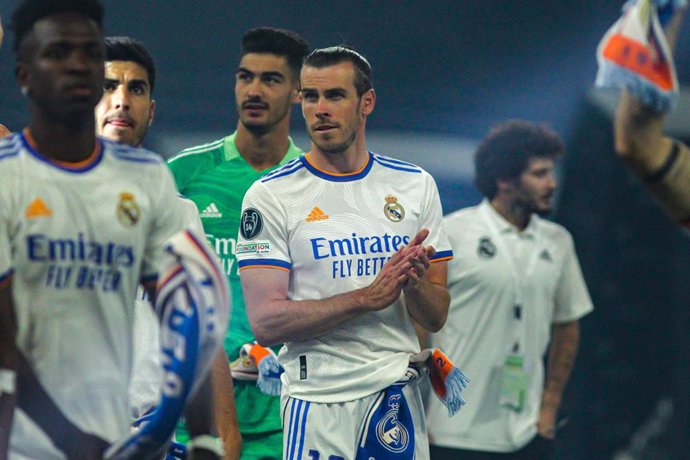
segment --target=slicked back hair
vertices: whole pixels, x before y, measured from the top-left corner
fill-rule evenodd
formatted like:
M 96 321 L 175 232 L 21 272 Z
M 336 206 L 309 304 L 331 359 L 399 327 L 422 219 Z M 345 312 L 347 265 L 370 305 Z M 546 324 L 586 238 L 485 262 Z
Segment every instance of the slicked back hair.
M 155 64 L 151 55 L 141 42 L 132 38 L 124 36 L 105 37 L 106 61 L 132 61 L 142 66 L 147 71 L 151 94 L 153 94 L 155 84 L 156 74 Z
M 475 185 L 486 198 L 493 199 L 498 190 L 497 180 L 515 180 L 526 170 L 532 158 L 543 158 L 554 159 L 562 154 L 565 149 L 563 141 L 558 134 L 545 124 L 535 123 L 523 120 L 513 119 L 502 123 L 492 128 L 482 141 L 476 151 L 474 156 L 475 170 Z
M 304 61 L 304 66 L 319 68 L 329 67 L 344 62 L 351 62 L 355 69 L 355 74 L 354 85 L 360 98 L 364 93 L 373 88 L 372 69 L 368 61 L 359 53 L 352 48 L 344 45 L 339 45 L 326 48 L 316 49 L 307 56 Z
M 248 30 L 242 38 L 240 59 L 245 55 L 251 53 L 268 53 L 285 57 L 296 79 L 298 79 L 300 69 L 305 56 L 309 53 L 310 47 L 307 41 L 298 34 L 290 30 L 265 27 L 260 27 Z

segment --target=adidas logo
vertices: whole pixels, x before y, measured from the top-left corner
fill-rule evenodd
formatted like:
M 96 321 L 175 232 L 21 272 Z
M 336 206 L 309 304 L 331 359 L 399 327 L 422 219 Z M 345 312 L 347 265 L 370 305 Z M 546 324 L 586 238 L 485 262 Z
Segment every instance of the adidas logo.
M 29 205 L 25 210 L 25 214 L 26 218 L 48 217 L 53 215 L 52 211 L 45 203 L 41 198 L 35 198 Z
M 217 206 L 214 202 L 212 202 L 200 213 L 200 217 L 203 218 L 218 218 L 222 217 L 222 213 L 219 210 Z
M 324 220 L 329 219 L 329 216 L 324 213 L 319 207 L 315 206 L 311 211 L 307 217 L 305 221 L 310 222 Z
M 550 262 L 553 260 L 550 254 L 547 249 L 544 249 L 541 253 L 539 257 L 541 259 Z

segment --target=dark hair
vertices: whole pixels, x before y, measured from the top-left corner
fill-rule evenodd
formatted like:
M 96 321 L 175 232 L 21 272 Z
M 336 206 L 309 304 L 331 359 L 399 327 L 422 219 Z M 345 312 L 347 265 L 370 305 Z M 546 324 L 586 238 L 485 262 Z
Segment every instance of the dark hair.
M 351 62 L 355 68 L 355 76 L 354 85 L 360 97 L 367 91 L 373 88 L 372 69 L 369 63 L 363 56 L 353 49 L 344 45 L 340 45 L 331 47 L 313 50 L 305 59 L 303 65 L 318 68 L 329 67 L 344 62 Z
M 132 38 L 124 36 L 114 36 L 104 38 L 106 53 L 105 61 L 131 61 L 140 65 L 146 69 L 150 86 L 151 95 L 155 86 L 156 72 L 155 65 L 152 57 L 142 43 Z
M 298 76 L 304 57 L 309 53 L 310 47 L 307 41 L 297 33 L 289 30 L 264 27 L 249 29 L 242 38 L 240 59 L 245 55 L 249 53 L 268 53 L 285 57 L 296 78 Z
M 23 40 L 28 32 L 30 32 L 36 22 L 46 17 L 64 13 L 75 13 L 83 15 L 91 19 L 102 29 L 102 23 L 104 12 L 102 4 L 97 0 L 25 0 L 14 12 L 12 16 L 11 28 L 15 33 L 14 50 L 18 51 Z
M 545 124 L 534 123 L 522 120 L 509 120 L 492 128 L 482 141 L 475 153 L 474 159 L 475 167 L 475 185 L 483 195 L 492 200 L 497 192 L 497 179 L 506 180 L 517 179 L 527 168 L 530 160 L 534 158 L 555 158 L 564 152 L 564 143 L 558 134 Z

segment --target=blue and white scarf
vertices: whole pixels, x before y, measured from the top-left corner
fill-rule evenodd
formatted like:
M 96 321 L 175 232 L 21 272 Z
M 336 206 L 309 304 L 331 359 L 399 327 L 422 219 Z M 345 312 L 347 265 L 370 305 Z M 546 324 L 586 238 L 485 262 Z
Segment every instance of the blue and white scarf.
M 114 444 L 107 452 L 105 458 L 117 460 L 147 458 L 165 451 L 177 422 L 183 412 L 186 401 L 193 394 L 208 372 L 212 361 L 225 336 L 230 308 L 230 293 L 227 281 L 213 253 L 201 237 L 190 230 L 183 230 L 169 239 L 166 246 L 166 254 L 162 263 L 156 298 L 156 312 L 161 320 L 161 359 L 164 374 L 160 402 L 138 422 L 139 429 L 123 440 Z

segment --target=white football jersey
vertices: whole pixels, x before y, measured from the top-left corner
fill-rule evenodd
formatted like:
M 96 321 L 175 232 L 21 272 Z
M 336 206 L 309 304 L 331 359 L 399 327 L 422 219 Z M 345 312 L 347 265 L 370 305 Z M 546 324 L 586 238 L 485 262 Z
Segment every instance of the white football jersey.
M 319 170 L 304 156 L 294 160 L 254 183 L 245 196 L 240 232 L 236 251 L 240 269 L 255 267 L 271 267 L 290 271 L 288 298 L 294 301 L 325 298 L 368 286 L 395 251 L 409 242 L 420 229 L 429 228 L 431 233 L 424 244 L 436 247 L 435 261 L 448 260 L 453 256 L 442 225 L 442 210 L 435 182 L 427 172 L 412 164 L 371 153 L 365 167 L 353 174 L 335 175 Z M 283 382 L 285 393 L 294 398 L 324 403 L 342 402 L 367 396 L 389 386 L 404 375 L 410 354 L 420 350 L 409 313 L 401 298 L 384 310 L 365 314 L 323 335 L 306 341 L 285 343 L 278 356 L 285 369 Z
M 0 281 L 12 277 L 11 286 L 18 322 L 18 347 L 27 358 L 39 381 L 62 414 L 83 431 L 94 434 L 110 442 L 126 434 L 130 423 L 128 388 L 132 363 L 132 328 L 135 294 L 138 283 L 154 280 L 165 240 L 184 226 L 184 213 L 171 176 L 163 160 L 153 153 L 100 139 L 91 157 L 83 162 L 74 164 L 56 162 L 40 155 L 26 131 L 0 141 L 0 175 L 4 183 L 0 190 Z M 15 419 L 11 440 L 13 453 L 33 458 L 60 458 L 59 453 L 31 452 L 39 446 L 21 435 L 36 429 L 15 425 L 31 422 L 23 416 Z

